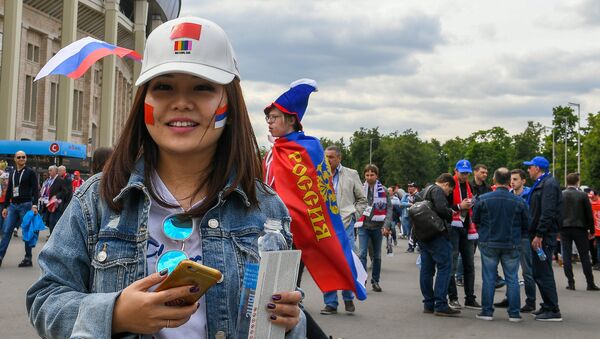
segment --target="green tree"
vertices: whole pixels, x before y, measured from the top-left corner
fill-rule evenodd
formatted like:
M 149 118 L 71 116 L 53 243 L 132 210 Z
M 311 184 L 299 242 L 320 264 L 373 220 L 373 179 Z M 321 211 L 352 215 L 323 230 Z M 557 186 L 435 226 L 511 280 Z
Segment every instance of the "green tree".
M 531 159 L 536 156 L 541 154 L 543 145 L 541 145 L 542 134 L 545 129 L 539 122 L 528 121 L 527 126 L 522 133 L 516 134 L 512 137 L 513 148 L 513 152 L 509 161 L 509 169 L 519 168 L 523 167 L 522 163 Z M 551 161 L 551 157 L 546 158 Z
M 597 190 L 600 190 L 600 112 L 593 114 L 589 114 L 588 119 L 588 132 L 583 140 L 582 149 L 582 184 L 590 186 Z
M 554 146 L 556 158 L 552 160 L 552 155 L 553 143 L 552 134 L 548 134 L 545 138 L 545 140 L 542 154 L 552 163 L 554 163 L 555 168 L 550 168 L 555 174 L 557 180 L 564 186 L 565 172 L 565 163 L 566 165 L 566 173 L 577 171 L 577 117 L 574 113 L 572 108 L 567 106 L 558 106 L 553 108 L 553 118 Z M 565 161 L 565 142 L 566 140 L 567 157 Z
M 349 147 L 351 160 L 350 166 L 358 171 L 362 176 L 362 170 L 369 162 L 370 154 L 371 156 L 371 162 L 381 168 L 383 165 L 383 154 L 379 149 L 381 137 L 378 127 L 367 129 L 361 127 L 359 130 L 354 132 L 351 138 Z
M 511 138 L 506 130 L 501 127 L 494 127 L 488 130 L 480 130 L 472 134 L 466 139 L 467 141 L 466 158 L 471 162 L 473 166 L 477 164 L 485 164 L 491 172 L 499 167 L 508 166 L 508 161 L 512 147 Z

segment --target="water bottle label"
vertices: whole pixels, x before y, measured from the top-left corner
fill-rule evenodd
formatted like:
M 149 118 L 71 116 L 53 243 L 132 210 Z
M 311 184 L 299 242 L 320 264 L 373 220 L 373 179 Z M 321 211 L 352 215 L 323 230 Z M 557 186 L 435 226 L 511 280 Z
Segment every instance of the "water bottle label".
M 259 263 L 246 263 L 245 268 L 245 272 L 243 282 L 243 289 L 241 293 L 237 323 L 238 334 L 237 338 L 247 338 L 249 331 L 253 307 L 254 305 L 256 289 L 258 280 L 259 267 Z

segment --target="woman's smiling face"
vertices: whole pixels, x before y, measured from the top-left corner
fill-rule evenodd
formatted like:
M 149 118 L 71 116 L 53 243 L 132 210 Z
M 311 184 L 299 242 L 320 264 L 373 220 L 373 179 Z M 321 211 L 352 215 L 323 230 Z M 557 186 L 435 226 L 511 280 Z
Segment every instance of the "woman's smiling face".
M 145 100 L 145 120 L 149 133 L 161 152 L 165 152 L 179 155 L 214 150 L 220 137 L 223 132 L 224 128 L 215 128 L 215 113 L 221 108 L 227 104 L 227 94 L 224 86 L 188 74 L 176 73 L 156 77 L 149 82 Z

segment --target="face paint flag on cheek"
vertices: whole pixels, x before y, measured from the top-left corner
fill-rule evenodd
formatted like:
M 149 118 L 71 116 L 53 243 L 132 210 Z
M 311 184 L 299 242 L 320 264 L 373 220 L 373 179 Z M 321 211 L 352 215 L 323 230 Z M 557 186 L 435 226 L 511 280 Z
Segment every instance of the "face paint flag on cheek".
M 229 106 L 225 105 L 221 107 L 216 110 L 215 115 L 215 123 L 214 127 L 215 129 L 224 127 L 226 123 L 227 119 L 228 111 L 228 107 Z
M 145 102 L 144 105 L 144 120 L 145 124 L 150 125 L 154 125 L 154 116 L 153 111 L 154 113 L 154 107 L 151 105 Z

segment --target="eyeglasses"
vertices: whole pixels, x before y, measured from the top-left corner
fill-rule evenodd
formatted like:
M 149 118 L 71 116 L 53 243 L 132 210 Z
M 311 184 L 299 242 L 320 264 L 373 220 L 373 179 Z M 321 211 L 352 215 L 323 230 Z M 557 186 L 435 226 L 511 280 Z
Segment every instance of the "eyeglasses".
M 26 159 L 26 156 L 17 156 L 14 158 L 19 159 Z
M 166 268 L 170 274 L 182 260 L 188 259 L 188 256 L 184 250 L 186 240 L 193 234 L 194 226 L 193 220 L 190 216 L 182 215 L 170 215 L 172 216 L 167 216 L 163 222 L 163 233 L 169 238 L 176 241 L 182 241 L 182 245 L 180 250 L 169 250 L 160 255 L 156 264 L 156 272 L 159 272 Z
M 275 122 L 278 118 L 282 118 L 284 116 L 280 115 L 266 115 L 265 118 L 265 120 L 267 123 L 271 121 Z

